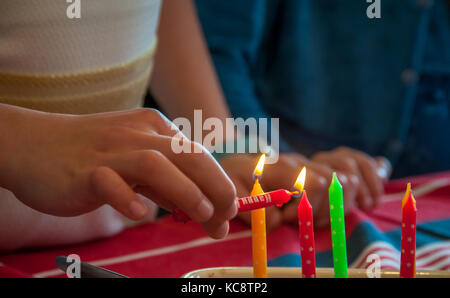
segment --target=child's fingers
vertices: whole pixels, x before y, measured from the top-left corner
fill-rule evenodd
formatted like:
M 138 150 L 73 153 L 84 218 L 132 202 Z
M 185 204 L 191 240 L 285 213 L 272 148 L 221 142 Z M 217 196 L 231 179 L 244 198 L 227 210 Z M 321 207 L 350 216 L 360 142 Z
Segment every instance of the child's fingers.
M 92 173 L 90 177 L 91 186 L 96 197 L 101 201 L 110 205 L 125 216 L 133 220 L 138 220 L 144 217 L 147 211 L 146 204 L 142 203 L 136 194 L 122 178 L 113 170 L 107 167 L 97 167 Z
M 281 210 L 278 208 L 273 206 L 266 208 L 265 212 L 266 218 L 266 226 L 268 231 L 276 228 L 281 225 L 282 219 Z M 245 186 L 247 181 L 237 178 L 239 177 L 232 176 L 231 178 L 235 185 L 237 193 L 239 197 L 245 197 L 250 195 L 251 190 Z M 251 213 L 249 212 L 238 213 L 237 218 L 238 218 L 251 227 Z
M 128 178 L 143 186 L 136 187 L 136 190 L 153 200 L 164 208 L 172 210 L 177 206 L 193 219 L 201 223 L 203 228 L 208 235 L 213 238 L 223 238 L 228 232 L 229 226 L 228 221 L 215 216 L 213 217 L 214 208 L 198 187 L 161 153 L 156 154 L 157 160 L 146 161 L 146 155 L 150 152 L 146 151 L 137 153 L 138 157 L 131 158 L 124 157 L 126 163 L 130 163 L 130 167 L 126 169 Z M 137 163 L 140 163 L 141 168 L 134 172 Z M 209 211 L 205 211 L 205 206 L 200 206 L 205 203 Z M 137 171 L 142 174 L 144 176 L 138 176 Z M 203 201 L 199 201 L 199 196 Z M 135 161 L 133 165 L 133 158 Z
M 135 192 L 140 194 L 152 201 L 159 206 L 164 209 L 168 211 L 172 211 L 177 208 L 177 206 L 171 202 L 161 199 L 162 197 L 161 195 L 157 194 L 146 186 L 138 186 L 134 188 Z
M 205 223 L 201 223 L 202 227 L 209 236 L 213 238 L 218 239 L 222 238 L 227 235 L 229 227 L 228 221 L 218 220 L 213 218 Z M 134 190 L 138 193 L 143 195 L 161 207 L 169 211 L 172 211 L 178 207 L 171 202 L 167 201 L 168 200 L 161 199 L 161 195 L 157 194 L 148 187 L 137 186 Z
M 185 139 L 192 151 L 189 153 L 175 153 L 172 147 L 172 137 L 141 134 L 138 138 L 144 148 L 154 149 L 160 152 L 166 157 L 182 172 L 193 181 L 202 192 L 211 202 L 215 208 L 215 216 L 222 220 L 228 220 L 235 216 L 237 211 L 235 203 L 236 195 L 235 187 L 230 179 L 206 149 L 198 143 L 191 142 Z
M 115 114 L 114 120 L 119 118 L 130 127 L 139 131 L 149 133 L 149 132 L 167 136 L 174 136 L 178 134 L 181 136 L 180 131 L 176 125 L 172 122 L 164 115 L 159 111 L 155 109 L 143 108 L 139 109 L 129 110 L 117 112 L 111 112 L 110 114 Z M 110 113 L 105 113 L 106 116 Z
M 206 222 L 212 218 L 214 211 L 214 207 L 208 199 L 197 186 L 193 181 L 192 181 L 183 173 L 160 152 L 151 150 L 139 151 L 123 155 L 110 162 L 114 164 L 112 168 L 128 181 L 147 188 L 147 195 L 158 196 L 159 199 L 175 205 L 182 210 L 194 220 L 200 222 Z
M 229 222 L 227 221 L 223 221 L 218 224 L 203 223 L 201 224 L 204 230 L 211 238 L 218 239 L 224 238 L 228 233 L 229 229 Z

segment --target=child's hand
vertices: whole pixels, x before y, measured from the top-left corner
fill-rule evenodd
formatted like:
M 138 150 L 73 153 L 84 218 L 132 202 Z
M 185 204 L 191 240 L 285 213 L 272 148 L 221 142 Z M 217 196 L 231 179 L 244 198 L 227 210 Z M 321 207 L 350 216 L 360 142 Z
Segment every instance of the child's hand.
M 109 204 L 124 215 L 132 219 L 141 219 L 146 213 L 146 207 L 136 194 L 140 193 L 167 209 L 180 208 L 193 219 L 201 223 L 206 232 L 213 238 L 222 238 L 228 233 L 228 220 L 235 216 L 237 210 L 235 204 L 236 192 L 232 182 L 206 150 L 202 147 L 202 153 L 176 154 L 171 149 L 172 138 L 179 130 L 156 110 L 145 109 L 78 116 L 42 113 L 0 104 L 0 166 L 0 185 L 10 190 L 25 204 L 41 212 L 59 216 L 73 216 L 85 213 L 95 209 L 104 204 Z M 202 146 L 195 143 L 189 143 L 193 146 Z

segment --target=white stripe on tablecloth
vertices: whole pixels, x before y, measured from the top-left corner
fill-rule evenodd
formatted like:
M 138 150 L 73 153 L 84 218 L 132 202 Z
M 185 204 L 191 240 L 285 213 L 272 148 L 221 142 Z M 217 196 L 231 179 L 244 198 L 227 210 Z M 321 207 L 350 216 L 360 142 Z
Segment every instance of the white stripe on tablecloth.
M 450 249 L 450 241 L 443 241 L 439 242 L 426 245 L 416 250 L 416 256 L 419 256 L 428 252 L 431 250 L 444 247 L 449 247 Z
M 444 268 L 450 261 L 450 247 L 450 240 L 437 243 L 430 244 L 422 247 L 416 251 L 416 266 L 428 270 Z M 373 243 L 372 243 L 365 248 L 350 266 L 354 268 L 358 267 L 365 268 L 369 265 L 365 261 L 368 255 L 371 251 L 376 250 L 374 253 L 381 257 L 390 257 L 399 260 L 397 261 L 386 259 L 381 259 L 381 267 L 388 266 L 400 267 L 400 253 L 389 242 L 379 241 Z M 434 250 L 438 250 L 434 253 L 425 257 L 427 253 Z M 430 266 L 430 264 L 439 259 L 440 258 L 444 259 Z
M 377 252 L 374 254 L 377 254 L 380 258 L 380 264 L 381 268 L 385 267 L 386 266 L 390 266 L 399 267 L 401 263 L 397 260 L 401 258 L 399 254 L 394 254 L 387 252 Z M 357 268 L 367 268 L 371 264 L 367 262 L 363 262 L 359 267 L 354 267 Z
M 435 260 L 442 257 L 447 256 L 449 259 L 450 257 L 450 248 L 449 250 L 445 250 L 439 251 L 436 253 L 435 253 L 423 258 L 420 258 L 416 257 L 416 265 L 419 266 L 427 267 L 426 265 L 431 263 Z
M 396 250 L 394 246 L 387 242 L 383 241 L 376 241 L 367 246 L 363 250 L 359 255 L 352 263 L 349 267 L 354 268 L 357 266 L 362 262 L 363 262 L 363 266 L 368 254 L 371 251 L 375 249 L 379 249 L 385 251 L 392 251 L 392 253 L 396 252 Z M 379 253 L 380 251 L 376 252 Z
M 393 267 L 397 269 L 401 268 L 400 267 L 400 263 L 398 261 L 388 260 L 381 260 L 380 263 L 380 268 L 382 269 L 388 267 Z
M 415 186 L 413 191 L 416 199 L 432 192 L 440 188 L 446 187 L 450 185 L 450 178 L 446 177 L 442 178 L 436 179 L 421 185 Z M 404 197 L 404 192 L 398 192 L 400 193 L 389 194 L 385 196 L 382 202 L 386 202 L 399 201 Z
M 437 255 L 427 259 L 426 262 L 419 260 L 416 261 L 416 265 L 417 269 L 426 270 L 443 270 L 445 267 L 450 265 L 450 255 L 448 251 L 444 253 L 436 254 Z M 400 256 L 396 260 L 388 259 L 380 259 L 380 265 L 381 269 L 389 267 L 393 267 L 399 270 L 400 266 L 400 260 L 399 262 Z M 360 268 L 368 268 L 369 264 L 364 262 Z M 431 265 L 430 264 L 442 257 L 446 257 L 441 260 Z M 381 258 L 384 254 L 376 252 Z
M 447 258 L 433 265 L 429 266 L 428 266 L 424 269 L 429 270 L 443 270 L 446 266 L 450 266 L 450 259 Z
M 97 266 L 104 266 L 127 262 L 150 257 L 167 254 L 191 248 L 205 245 L 214 244 L 221 242 L 229 241 L 237 239 L 246 238 L 251 236 L 251 230 L 247 230 L 237 233 L 229 234 L 226 238 L 217 240 L 207 237 L 200 238 L 195 240 L 179 244 L 134 253 L 111 258 L 104 259 L 93 261 L 89 261 L 90 264 Z M 48 277 L 62 274 L 62 271 L 58 269 L 53 270 L 49 270 L 36 273 L 32 276 L 39 278 Z

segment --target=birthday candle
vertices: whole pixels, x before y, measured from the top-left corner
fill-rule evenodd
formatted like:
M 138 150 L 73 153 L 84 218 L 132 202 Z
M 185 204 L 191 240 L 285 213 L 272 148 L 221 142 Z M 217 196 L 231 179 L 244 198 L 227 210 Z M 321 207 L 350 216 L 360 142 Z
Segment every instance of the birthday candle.
M 329 189 L 330 220 L 332 243 L 333 259 L 335 278 L 347 278 L 348 276 L 347 254 L 346 249 L 346 240 L 344 216 L 343 195 L 342 187 L 338 180 L 336 173 L 333 173 L 333 177 Z
M 315 262 L 315 248 L 314 243 L 313 220 L 313 216 L 312 207 L 309 202 L 307 196 L 306 191 L 304 191 L 298 208 L 299 224 L 299 228 L 300 248 L 301 252 L 302 274 L 303 278 L 312 278 L 316 277 Z
M 400 277 L 405 278 L 414 278 L 416 274 L 416 224 L 417 212 L 416 203 L 410 189 L 411 188 L 409 183 L 404 198 L 402 202 L 402 214 L 401 247 L 401 254 Z
M 302 268 L 302 278 L 313 278 L 316 276 L 315 265 L 314 232 L 313 231 L 313 218 L 312 207 L 309 202 L 307 196 L 306 191 L 302 190 L 304 189 L 306 174 L 306 168 L 304 167 L 300 173 L 295 183 L 294 187 L 302 194 L 298 209 L 299 235 L 300 249 Z
M 299 192 L 290 192 L 282 189 L 253 196 L 251 196 L 236 199 L 236 204 L 238 208 L 238 213 L 244 212 L 276 205 L 280 207 L 291 199 L 293 195 L 299 195 Z M 176 222 L 187 222 L 192 219 L 180 209 L 174 209 L 172 213 L 173 217 Z
M 253 273 L 255 278 L 267 278 L 267 258 L 266 235 L 265 208 L 253 210 L 251 212 L 252 245 L 253 265 Z M 251 196 L 259 195 L 263 193 L 263 191 L 259 182 L 259 178 L 262 174 L 263 167 L 265 159 L 265 155 L 263 154 L 260 159 L 254 172 L 254 184 L 253 188 L 251 192 Z

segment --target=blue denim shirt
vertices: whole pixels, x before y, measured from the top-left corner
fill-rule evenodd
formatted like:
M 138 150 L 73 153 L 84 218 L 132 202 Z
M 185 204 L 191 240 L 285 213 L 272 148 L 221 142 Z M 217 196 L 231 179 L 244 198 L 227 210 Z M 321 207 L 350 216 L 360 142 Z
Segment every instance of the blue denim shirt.
M 394 177 L 450 169 L 450 34 L 447 2 L 443 0 L 426 1 L 408 0 L 401 1 L 381 0 L 381 19 L 369 19 L 365 12 L 370 3 L 363 0 L 196 0 L 198 12 L 213 59 L 229 105 L 234 117 L 280 117 L 280 134 L 287 145 L 284 150 L 293 150 L 309 155 L 320 150 L 326 150 L 343 145 L 359 149 L 373 155 L 386 155 L 395 165 Z

